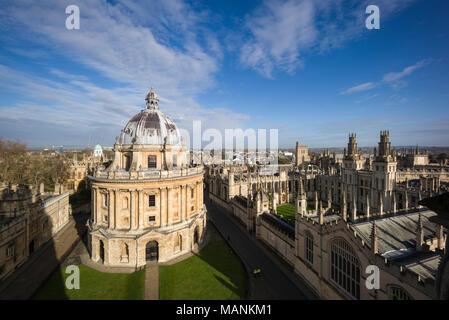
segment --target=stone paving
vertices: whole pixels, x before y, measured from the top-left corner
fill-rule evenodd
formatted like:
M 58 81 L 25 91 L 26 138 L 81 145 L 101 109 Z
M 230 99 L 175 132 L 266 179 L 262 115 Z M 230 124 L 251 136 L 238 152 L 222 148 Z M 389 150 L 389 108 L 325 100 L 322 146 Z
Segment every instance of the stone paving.
M 145 288 L 144 299 L 147 300 L 159 300 L 159 267 L 157 262 L 156 261 L 152 261 L 147 263 L 145 273 Z

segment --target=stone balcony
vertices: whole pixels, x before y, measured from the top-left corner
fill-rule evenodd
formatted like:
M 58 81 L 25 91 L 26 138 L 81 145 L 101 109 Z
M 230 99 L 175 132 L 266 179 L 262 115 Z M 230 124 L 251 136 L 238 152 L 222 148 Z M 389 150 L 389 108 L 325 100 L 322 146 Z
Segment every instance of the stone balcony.
M 128 170 L 124 169 L 110 170 L 95 170 L 92 176 L 89 176 L 91 179 L 99 181 L 114 180 L 154 180 L 173 179 L 201 174 L 205 173 L 204 172 L 204 166 L 197 166 L 193 167 L 181 167 L 173 168 L 168 170 L 154 169 Z

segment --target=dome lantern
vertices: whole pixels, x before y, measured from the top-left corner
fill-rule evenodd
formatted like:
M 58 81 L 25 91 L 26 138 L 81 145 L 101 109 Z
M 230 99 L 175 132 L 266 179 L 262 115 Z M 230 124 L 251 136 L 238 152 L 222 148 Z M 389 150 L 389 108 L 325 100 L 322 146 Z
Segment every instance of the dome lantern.
M 147 95 L 145 101 L 146 99 L 146 109 L 159 109 L 158 102 L 159 104 L 159 99 L 156 93 L 155 94 L 154 89 L 152 86 L 151 89 L 149 93 Z

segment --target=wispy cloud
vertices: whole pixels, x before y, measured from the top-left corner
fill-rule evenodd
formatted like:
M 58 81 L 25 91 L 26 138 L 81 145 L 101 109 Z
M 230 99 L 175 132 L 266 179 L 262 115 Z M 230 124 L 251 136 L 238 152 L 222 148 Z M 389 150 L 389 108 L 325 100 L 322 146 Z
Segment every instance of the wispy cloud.
M 309 1 L 288 1 L 282 2 L 269 0 L 265 2 L 264 6 L 258 9 L 254 15 L 249 17 L 246 23 L 247 28 L 250 30 L 252 36 L 242 48 L 241 57 L 241 61 L 246 65 L 255 69 L 267 77 L 271 77 L 273 70 L 275 66 L 289 73 L 293 72 L 301 64 L 300 55 L 300 51 L 304 48 L 306 48 L 313 44 L 317 36 L 317 32 L 314 22 L 314 10 L 313 2 Z
M 372 89 L 376 87 L 376 84 L 373 82 L 369 82 L 367 83 L 361 84 L 347 89 L 340 93 L 343 94 L 350 94 L 352 93 L 364 91 Z
M 221 46 L 214 34 L 201 24 L 208 19 L 207 12 L 195 11 L 181 0 L 136 2 L 126 0 L 119 3 L 111 3 L 104 1 L 77 1 L 81 16 L 81 29 L 68 31 L 65 27 L 65 7 L 68 3 L 61 1 L 38 1 L 18 0 L 4 5 L 0 14 L 1 25 L 7 26 L 9 34 L 15 33 L 23 38 L 22 43 L 34 44 L 52 53 L 62 54 L 68 59 L 90 71 L 82 74 L 73 74 L 73 70 L 65 70 L 63 66 L 49 68 L 47 75 L 41 71 L 38 76 L 31 71 L 20 71 L 1 65 L 0 83 L 2 87 L 21 94 L 19 103 L 0 106 L 0 118 L 19 121 L 31 118 L 36 121 L 63 123 L 70 127 L 82 126 L 80 133 L 87 134 L 85 130 L 92 130 L 108 124 L 117 128 L 138 111 L 138 105 L 144 105 L 144 96 L 153 84 L 161 98 L 161 104 L 166 112 L 181 121 L 180 126 L 188 126 L 193 119 L 201 118 L 206 125 L 220 128 L 238 126 L 249 116 L 226 110 L 227 117 L 219 118 L 214 113 L 214 106 L 205 107 L 196 102 L 196 96 L 215 86 L 215 75 L 220 66 Z M 10 37 L 5 38 L 6 31 L 0 40 L 8 42 Z M 92 80 L 93 76 L 100 77 L 106 81 Z M 14 51 L 23 55 L 23 48 Z
M 244 67 L 251 68 L 257 71 L 265 77 L 272 78 L 274 70 L 278 70 L 289 73 L 294 73 L 297 68 L 303 66 L 306 54 L 315 52 L 322 53 L 342 46 L 349 41 L 358 38 L 366 32 L 365 23 L 365 9 L 372 1 L 364 0 L 360 1 L 332 0 L 313 1 L 309 0 L 284 0 L 280 1 L 266 0 L 254 12 L 246 17 L 246 25 L 248 36 L 243 39 L 240 54 L 240 61 Z M 379 0 L 375 2 L 380 8 L 383 21 L 387 20 L 391 15 L 410 5 L 415 0 Z
M 398 72 L 392 72 L 385 74 L 381 80 L 377 82 L 369 82 L 354 86 L 343 91 L 339 94 L 350 94 L 358 92 L 370 90 L 385 84 L 389 84 L 392 88 L 399 89 L 407 85 L 403 81 L 399 81 L 403 78 L 410 75 L 415 71 L 427 65 L 433 61 L 433 59 L 425 59 L 420 61 L 419 61 L 413 65 L 406 67 L 402 71 Z
M 429 64 L 432 60 L 430 59 L 424 59 L 426 60 L 422 60 L 411 66 L 405 67 L 402 71 L 398 72 L 392 72 L 387 74 L 383 76 L 383 81 L 387 82 L 391 82 L 399 80 L 406 76 L 410 75 L 411 74 L 415 71 Z

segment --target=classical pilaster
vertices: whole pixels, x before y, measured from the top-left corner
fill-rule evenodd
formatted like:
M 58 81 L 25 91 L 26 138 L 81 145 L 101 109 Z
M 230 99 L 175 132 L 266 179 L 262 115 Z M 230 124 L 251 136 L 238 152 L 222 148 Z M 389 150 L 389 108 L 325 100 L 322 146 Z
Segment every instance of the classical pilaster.
M 131 230 L 136 230 L 135 215 L 137 211 L 137 208 L 135 208 L 135 204 L 134 199 L 135 190 L 131 190 L 130 193 L 130 226 Z
M 161 226 L 165 226 L 167 224 L 166 215 L 166 201 L 165 188 L 159 188 L 160 192 L 160 216 Z
M 167 187 L 166 191 L 167 193 L 167 203 L 166 218 L 167 224 L 171 224 L 172 222 L 172 187 Z
M 120 194 L 118 190 L 117 189 L 113 189 L 114 201 L 114 210 L 111 215 L 112 217 L 112 223 L 111 225 L 113 229 L 116 229 L 117 227 L 117 216 L 118 208 L 117 210 L 118 199 Z
M 144 197 L 143 190 L 138 190 L 138 228 L 141 229 L 144 227 L 144 200 L 143 202 Z
M 115 204 L 114 191 L 110 189 L 108 191 L 108 213 L 108 228 L 112 228 L 113 224 L 113 215 L 115 208 Z

